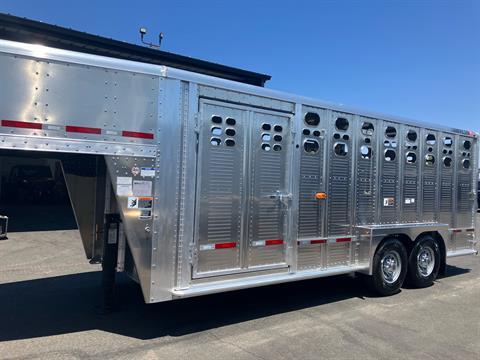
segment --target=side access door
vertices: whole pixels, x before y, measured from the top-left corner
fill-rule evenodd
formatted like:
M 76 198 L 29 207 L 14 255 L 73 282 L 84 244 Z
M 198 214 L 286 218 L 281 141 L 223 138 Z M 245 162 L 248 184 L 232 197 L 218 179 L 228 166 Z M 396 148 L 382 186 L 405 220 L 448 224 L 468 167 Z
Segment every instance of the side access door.
M 289 182 L 287 177 L 290 159 L 290 116 L 273 112 L 208 100 L 200 100 L 200 108 L 197 165 L 197 184 L 195 218 L 195 238 L 196 254 L 193 266 L 193 278 L 282 267 L 286 267 L 286 235 L 287 209 L 290 204 Z

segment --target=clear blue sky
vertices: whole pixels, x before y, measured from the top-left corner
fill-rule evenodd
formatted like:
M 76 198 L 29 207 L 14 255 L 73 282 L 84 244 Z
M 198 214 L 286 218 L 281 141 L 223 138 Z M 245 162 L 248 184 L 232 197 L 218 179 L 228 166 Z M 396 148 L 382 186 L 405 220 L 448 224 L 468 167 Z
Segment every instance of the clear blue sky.
M 165 33 L 164 50 L 251 70 L 270 74 L 274 78 L 266 85 L 271 88 L 376 111 L 468 129 L 480 130 L 480 1 L 471 0 L 389 1 L 262 1 L 258 0 L 226 1 L 165 1 L 155 0 L 133 1 L 114 0 L 96 1 L 68 1 L 46 0 L 37 1 L 1 0 L 0 11 L 43 21 L 125 41 L 138 43 L 138 28 L 143 25 L 149 29 L 149 38 L 154 39 L 160 30 Z

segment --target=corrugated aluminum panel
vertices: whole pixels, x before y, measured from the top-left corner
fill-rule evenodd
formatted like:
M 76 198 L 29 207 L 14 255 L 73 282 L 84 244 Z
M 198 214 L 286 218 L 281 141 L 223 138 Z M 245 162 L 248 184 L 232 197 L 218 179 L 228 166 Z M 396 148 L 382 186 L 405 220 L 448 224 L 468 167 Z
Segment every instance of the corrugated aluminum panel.
M 379 154 L 380 158 L 379 162 L 381 167 L 379 179 L 380 184 L 379 215 L 379 223 L 384 224 L 395 223 L 399 222 L 399 203 L 400 199 L 399 192 L 399 167 L 400 155 L 398 149 L 400 125 L 393 123 L 384 122 L 383 127 L 377 138 L 380 142 L 381 153 Z M 391 135 L 387 137 L 387 132 Z
M 199 141 L 199 174 L 197 188 L 197 222 L 198 229 L 197 244 L 198 258 L 196 272 L 201 273 L 229 269 L 237 269 L 241 267 L 242 205 L 243 192 L 244 139 L 246 112 L 232 107 L 207 104 L 202 105 Z M 223 249 L 209 249 L 208 245 L 213 246 L 217 243 L 228 243 L 235 242 L 235 247 Z M 231 136 L 227 135 L 227 129 L 231 129 L 235 134 Z
M 439 160 L 438 155 L 438 133 L 431 130 L 423 129 L 422 134 L 422 149 L 423 147 L 422 155 L 423 166 L 422 173 L 422 219 L 426 222 L 434 222 L 437 218 L 437 192 Z
M 289 149 L 289 137 L 290 126 L 288 117 L 257 112 L 252 112 L 251 157 L 249 176 L 250 176 L 249 214 L 248 229 L 249 238 L 248 267 L 285 263 L 285 209 L 286 203 L 282 202 L 282 197 L 287 194 L 286 174 Z M 267 241 L 270 240 L 281 240 L 281 243 L 273 245 L 255 245 L 260 241 Z
M 351 242 L 346 242 L 344 243 L 334 243 L 328 244 L 328 267 L 346 266 L 350 264 L 350 252 Z
M 455 228 L 473 227 L 475 223 L 474 213 L 472 209 L 475 201 L 474 188 L 477 179 L 474 179 L 474 167 L 476 163 L 476 157 L 478 150 L 475 146 L 471 138 L 461 136 L 457 136 L 457 151 L 457 182 L 456 205 L 457 203 L 455 214 L 456 219 L 455 224 Z
M 378 124 L 377 120 L 369 118 L 361 118 L 361 122 L 356 130 L 357 141 L 356 146 L 356 184 L 355 188 L 356 198 L 356 225 L 375 224 L 377 186 L 377 148 L 376 133 L 378 130 Z
M 324 175 L 325 140 L 326 126 L 328 123 L 326 112 L 320 109 L 303 107 L 302 115 L 303 115 L 300 155 L 299 203 L 298 235 L 299 239 L 321 237 L 323 237 L 325 200 L 317 200 L 315 197 L 316 192 L 325 192 Z M 318 114 L 319 121 L 318 125 L 305 123 L 305 116 L 315 116 L 311 114 Z M 311 145 L 319 147 L 317 149 L 308 147 Z
M 454 193 L 452 190 L 455 185 L 454 179 L 455 171 L 455 155 L 454 153 L 456 144 L 453 136 L 444 133 L 440 134 L 439 145 L 441 149 L 440 178 L 439 183 L 439 213 L 438 218 L 440 222 L 448 224 L 451 228 L 454 224 L 453 213 L 453 203 Z
M 420 129 L 415 127 L 405 126 L 403 129 L 399 146 L 402 149 L 399 155 L 401 164 L 403 167 L 403 178 L 401 203 L 401 221 L 405 223 L 414 222 L 418 221 L 419 209 L 419 181 L 421 160 L 419 148 L 420 136 Z
M 330 147 L 327 152 L 329 155 L 328 178 L 329 176 L 328 189 L 328 214 L 327 218 L 328 224 L 328 236 L 351 234 L 352 218 L 352 199 L 351 195 L 352 177 L 352 134 L 353 118 L 350 114 L 346 114 L 335 112 L 331 112 L 330 135 Z M 344 130 L 338 129 L 335 124 L 338 119 L 346 119 L 349 123 L 348 129 Z
M 303 106 L 302 109 L 301 139 L 299 151 L 300 151 L 300 166 L 298 210 L 298 239 L 302 240 L 319 239 L 325 235 L 325 213 L 326 199 L 316 199 L 316 193 L 325 192 L 325 135 L 327 131 L 328 121 L 328 113 L 322 109 L 307 107 Z M 325 245 L 316 243 L 312 244 L 308 243 L 301 243 L 298 248 L 297 255 L 297 268 L 301 270 L 317 268 L 324 266 L 323 260 Z

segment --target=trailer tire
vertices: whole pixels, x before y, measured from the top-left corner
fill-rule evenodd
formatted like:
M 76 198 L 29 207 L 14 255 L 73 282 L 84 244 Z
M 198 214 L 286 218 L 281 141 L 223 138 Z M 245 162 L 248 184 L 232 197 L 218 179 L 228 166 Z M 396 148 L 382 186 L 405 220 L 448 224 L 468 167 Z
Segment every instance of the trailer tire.
M 388 296 L 398 293 L 406 277 L 408 260 L 407 252 L 403 244 L 397 238 L 387 238 L 377 250 L 373 259 L 373 266 L 372 275 L 366 278 L 367 284 L 372 290 L 382 296 Z
M 431 235 L 425 235 L 417 240 L 410 254 L 409 259 L 407 278 L 409 284 L 414 287 L 421 288 L 431 286 L 438 276 L 441 260 L 441 255 L 439 245 Z

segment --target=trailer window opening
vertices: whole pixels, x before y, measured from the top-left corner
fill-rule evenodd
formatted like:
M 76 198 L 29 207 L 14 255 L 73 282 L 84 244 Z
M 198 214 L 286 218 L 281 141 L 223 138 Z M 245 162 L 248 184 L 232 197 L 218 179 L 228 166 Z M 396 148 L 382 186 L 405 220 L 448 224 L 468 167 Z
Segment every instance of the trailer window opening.
M 348 153 L 348 146 L 346 143 L 338 142 L 336 144 L 335 142 L 334 148 L 335 154 L 339 156 L 346 156 Z
M 451 137 L 445 137 L 443 141 L 444 145 L 444 146 L 449 147 L 451 147 L 453 143 L 453 141 Z
M 232 118 L 227 118 L 226 120 L 226 124 L 232 126 L 236 124 L 236 120 Z
M 396 157 L 396 153 L 395 151 L 391 149 L 387 149 L 386 151 L 385 149 L 384 155 L 385 161 L 390 162 L 394 161 Z
M 416 163 L 417 156 L 416 155 L 414 152 L 408 152 L 406 155 L 406 161 L 408 164 L 412 164 Z
M 363 145 L 360 147 L 360 151 L 362 158 L 363 159 L 364 159 L 368 160 L 372 158 L 372 148 L 369 146 Z
M 317 126 L 320 122 L 320 116 L 317 114 L 319 113 L 311 112 L 307 112 L 305 115 L 304 120 L 307 125 L 312 126 Z
M 273 150 L 276 151 L 281 151 L 282 149 L 282 147 L 280 145 L 276 144 L 273 146 Z
M 213 123 L 220 124 L 222 123 L 222 118 L 219 116 L 213 115 L 215 116 L 212 116 L 211 120 Z
M 222 128 L 218 127 L 212 127 L 211 131 L 213 135 L 218 136 L 220 136 L 222 133 Z
M 275 125 L 274 127 L 274 131 L 277 132 L 281 132 L 283 131 L 283 127 L 279 125 Z
M 463 146 L 465 150 L 469 150 L 471 147 L 471 142 L 467 140 L 463 142 Z
M 365 135 L 373 135 L 374 131 L 374 125 L 370 122 L 364 122 L 361 129 L 361 133 Z
M 444 166 L 448 168 L 451 167 L 452 161 L 453 160 L 449 157 L 445 157 L 444 156 L 443 161 Z
M 227 128 L 225 132 L 227 136 L 235 136 L 236 133 L 234 129 L 230 128 Z
M 346 118 L 342 117 L 338 117 L 335 123 L 335 126 L 337 130 L 342 131 L 347 131 L 349 127 L 349 122 Z
M 271 130 L 271 125 L 267 123 L 263 123 L 265 124 L 262 124 L 262 129 L 267 131 Z
M 211 145 L 214 146 L 219 146 L 221 144 L 221 140 L 220 138 L 212 137 L 210 141 Z
M 226 139 L 225 142 L 226 146 L 231 147 L 233 147 L 235 145 L 235 141 L 232 139 Z
M 271 150 L 271 146 L 269 145 L 270 144 L 264 143 L 262 145 L 262 150 L 266 151 L 270 151 Z
M 426 138 L 426 144 L 431 145 L 435 145 L 436 141 L 435 135 L 432 134 L 428 134 Z
M 274 137 L 274 141 L 279 142 L 283 141 L 282 140 L 282 136 L 280 135 L 275 135 Z
M 310 130 L 308 129 L 303 129 L 303 135 L 307 135 L 306 136 L 310 135 Z
M 321 135 L 320 131 L 316 130 L 314 132 L 313 130 L 313 135 L 316 137 L 320 137 L 320 133 Z
M 397 134 L 397 132 L 395 128 L 391 126 L 387 126 L 386 130 L 385 131 L 385 136 L 388 138 L 395 138 Z
M 262 141 L 270 141 L 271 139 L 271 135 L 267 133 L 263 133 L 265 134 L 262 134 Z
M 427 154 L 425 157 L 425 164 L 428 166 L 433 166 L 435 162 L 435 158 L 434 155 L 430 154 Z
M 319 150 L 319 143 L 315 140 L 309 139 L 304 141 L 304 151 L 308 154 L 316 154 Z
M 462 164 L 463 168 L 468 169 L 470 168 L 470 160 L 466 159 L 465 158 L 462 162 Z
M 411 142 L 415 142 L 417 139 L 417 132 L 413 130 L 409 130 L 407 134 L 407 140 Z

